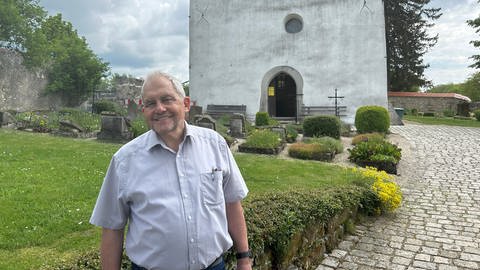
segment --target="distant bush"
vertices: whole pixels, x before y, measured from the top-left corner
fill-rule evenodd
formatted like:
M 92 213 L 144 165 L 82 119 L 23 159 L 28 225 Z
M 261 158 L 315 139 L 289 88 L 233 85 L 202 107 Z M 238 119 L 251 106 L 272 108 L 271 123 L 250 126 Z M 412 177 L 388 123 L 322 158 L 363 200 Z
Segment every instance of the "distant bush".
M 247 137 L 246 142 L 241 146 L 260 148 L 276 148 L 280 146 L 281 145 L 281 141 L 280 137 L 277 133 L 265 129 L 261 130 L 257 130 Z
M 100 101 L 96 101 L 92 106 L 93 106 L 93 112 L 99 114 L 105 111 L 113 112 L 117 113 L 121 115 L 123 114 L 123 111 L 119 104 L 116 103 L 112 101 L 106 100 L 98 100 Z
M 435 113 L 433 112 L 425 112 L 424 111 L 423 116 L 428 117 L 434 117 L 435 115 Z
M 472 113 L 474 113 L 474 117 L 479 121 L 480 121 L 480 109 L 476 110 Z
M 451 117 L 455 116 L 455 112 L 452 110 L 444 110 L 443 112 L 443 116 L 447 117 Z
M 290 143 L 295 142 L 296 139 L 298 135 L 297 129 L 292 125 L 287 125 L 286 128 L 286 141 Z
M 418 110 L 414 108 L 412 110 L 411 108 L 411 113 L 413 116 L 417 116 L 418 114 Z
M 342 153 L 343 151 L 343 145 L 341 141 L 332 137 L 324 136 L 325 137 L 315 138 L 317 137 L 312 138 L 308 138 L 304 140 L 304 143 L 309 144 L 318 144 L 322 145 L 328 149 L 330 151 L 336 154 Z
M 328 146 L 316 143 L 307 144 L 305 143 L 294 143 L 289 147 L 288 152 L 289 156 L 300 159 L 309 160 L 331 160 L 333 157 L 335 152 L 331 150 Z
M 270 118 L 267 112 L 257 112 L 255 118 L 255 126 L 265 126 L 269 125 L 269 118 Z
M 131 125 L 130 130 L 132 133 L 134 138 L 135 138 L 141 135 L 149 130 L 149 128 L 143 116 L 139 117 L 138 117 L 130 122 Z
M 340 134 L 341 128 L 340 120 L 335 116 L 329 115 L 319 115 L 321 116 L 306 117 L 303 123 L 303 127 L 304 135 L 308 137 L 320 137 L 327 136 L 332 137 L 337 139 L 340 138 Z
M 355 125 L 359 133 L 367 133 L 376 132 L 387 133 L 390 126 L 390 119 L 388 111 L 384 107 L 372 105 L 373 106 L 363 106 L 357 109 L 355 117 Z
M 368 133 L 360 134 L 352 138 L 352 142 L 350 143 L 353 145 L 355 145 L 361 142 L 372 141 L 383 141 L 385 137 L 385 135 L 381 133 L 375 132 L 373 133 Z

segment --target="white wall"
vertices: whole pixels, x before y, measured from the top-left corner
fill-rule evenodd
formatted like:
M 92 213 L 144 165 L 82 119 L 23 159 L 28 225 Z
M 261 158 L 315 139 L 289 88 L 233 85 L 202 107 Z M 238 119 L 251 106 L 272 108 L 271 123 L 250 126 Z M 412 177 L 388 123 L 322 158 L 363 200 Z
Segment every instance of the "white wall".
M 190 6 L 190 91 L 192 99 L 205 108 L 207 104 L 247 104 L 247 112 L 251 117 L 258 111 L 266 111 L 266 81 L 271 80 L 275 74 L 268 74 L 270 70 L 292 69 L 301 76 L 303 97 L 301 101 L 306 105 L 315 105 L 330 106 L 335 102 L 327 97 L 333 95 L 335 87 L 339 90 L 339 94 L 346 97 L 339 103 L 348 107 L 348 117 L 342 120 L 352 123 L 357 106 L 373 104 L 387 107 L 386 53 L 383 4 L 382 0 L 367 0 L 364 8 L 364 0 L 306 0 L 302 1 L 268 0 L 259 1 L 245 0 L 220 1 L 216 0 L 192 0 Z M 295 13 L 303 18 L 303 30 L 295 34 L 286 33 L 284 26 L 284 20 L 286 16 Z

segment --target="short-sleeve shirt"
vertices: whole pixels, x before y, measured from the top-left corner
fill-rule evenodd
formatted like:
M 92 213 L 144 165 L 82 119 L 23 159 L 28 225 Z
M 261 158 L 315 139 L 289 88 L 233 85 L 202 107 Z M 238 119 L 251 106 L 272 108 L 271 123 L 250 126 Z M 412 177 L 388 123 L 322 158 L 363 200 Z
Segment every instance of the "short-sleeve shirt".
M 225 203 L 240 201 L 249 193 L 243 178 L 230 150 L 224 139 L 215 131 L 186 124 L 186 131 L 184 139 L 177 152 L 172 150 L 151 130 L 133 140 L 122 147 L 114 154 L 99 194 L 90 222 L 95 225 L 111 229 L 123 229 L 128 224 L 126 243 L 127 254 L 132 261 L 148 269 L 204 269 L 232 246 L 232 240 L 228 232 Z

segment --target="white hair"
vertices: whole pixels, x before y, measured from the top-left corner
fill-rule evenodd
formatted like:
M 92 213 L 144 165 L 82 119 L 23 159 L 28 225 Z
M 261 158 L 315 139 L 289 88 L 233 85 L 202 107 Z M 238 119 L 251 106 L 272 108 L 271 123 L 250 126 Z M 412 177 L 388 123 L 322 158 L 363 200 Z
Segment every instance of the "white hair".
M 180 97 L 185 98 L 185 92 L 183 87 L 181 83 L 178 79 L 171 75 L 167 73 L 160 71 L 157 70 L 152 72 L 147 75 L 141 89 L 141 96 L 143 97 L 145 87 L 150 83 L 153 79 L 162 77 L 168 79 L 172 84 L 175 90 L 180 96 Z

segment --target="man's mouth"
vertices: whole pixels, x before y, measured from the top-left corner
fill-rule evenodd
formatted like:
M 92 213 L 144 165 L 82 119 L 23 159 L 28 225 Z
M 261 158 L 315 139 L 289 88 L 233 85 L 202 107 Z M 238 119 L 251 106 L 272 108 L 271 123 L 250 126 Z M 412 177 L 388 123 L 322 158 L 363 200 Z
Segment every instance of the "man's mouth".
M 171 118 L 171 115 L 156 115 L 151 119 L 154 121 L 160 121 L 166 119 Z

